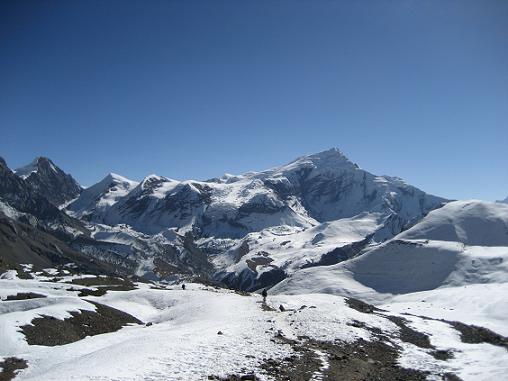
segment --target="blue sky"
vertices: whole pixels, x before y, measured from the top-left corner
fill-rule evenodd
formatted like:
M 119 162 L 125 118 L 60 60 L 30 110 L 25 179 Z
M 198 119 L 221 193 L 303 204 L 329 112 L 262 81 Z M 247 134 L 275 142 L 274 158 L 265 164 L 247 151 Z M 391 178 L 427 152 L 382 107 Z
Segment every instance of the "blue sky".
M 89 186 L 111 171 L 138 180 L 151 173 L 179 179 L 204 179 L 228 173 L 265 169 L 302 155 L 338 146 L 353 161 L 373 173 L 399 176 L 428 192 L 451 198 L 501 199 L 508 195 L 508 1 L 433 1 L 297 1 L 220 1 L 1 1 L 0 7 L 0 154 L 14 168 L 39 155 L 48 156 L 83 184 Z

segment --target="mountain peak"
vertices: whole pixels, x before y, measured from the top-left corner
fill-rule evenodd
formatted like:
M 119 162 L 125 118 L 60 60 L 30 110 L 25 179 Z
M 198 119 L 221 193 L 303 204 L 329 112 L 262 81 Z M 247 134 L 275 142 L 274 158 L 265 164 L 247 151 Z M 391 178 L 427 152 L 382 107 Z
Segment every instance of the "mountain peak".
M 139 183 L 143 189 L 146 186 L 151 187 L 156 186 L 163 183 L 168 183 L 179 182 L 179 181 L 174 179 L 154 174 L 151 174 L 147 176 Z
M 154 174 L 150 174 L 143 179 L 140 184 L 143 189 L 146 186 L 150 186 L 154 184 L 158 184 L 169 181 L 172 181 L 164 177 Z
M 51 171 L 55 173 L 59 173 L 59 171 L 63 173 L 49 158 L 43 156 L 39 156 L 34 158 L 30 163 L 24 166 L 18 168 L 14 171 L 16 175 L 24 179 L 30 176 L 31 174 L 40 170 L 47 170 Z
M 301 169 L 303 167 L 310 168 L 319 172 L 324 171 L 326 172 L 344 169 L 349 170 L 353 170 L 358 168 L 358 166 L 352 162 L 337 148 L 333 148 L 313 154 L 302 156 L 296 159 L 288 164 L 276 169 L 277 171 L 282 172 L 297 170 Z
M 36 158 L 33 160 L 28 164 L 24 166 L 18 168 L 14 170 L 14 173 L 18 176 L 24 179 L 25 179 L 33 173 L 37 171 L 38 169 L 38 164 L 39 158 Z
M 41 156 L 36 159 L 38 168 L 51 171 L 55 173 L 63 172 L 48 158 L 43 156 Z
M 350 161 L 342 151 L 336 147 L 334 147 L 327 150 L 326 150 L 313 154 L 305 156 L 308 158 L 311 158 L 325 160 L 341 160 L 345 161 L 350 162 Z
M 295 160 L 295 162 L 300 161 L 311 161 L 316 164 L 322 164 L 327 163 L 334 164 L 347 163 L 353 165 L 353 164 L 343 152 L 335 147 L 316 153 L 302 156 Z
M 16 175 L 24 180 L 35 190 L 45 197 L 55 205 L 59 206 L 77 197 L 81 191 L 81 187 L 72 176 L 67 174 L 55 165 L 49 158 L 42 156 L 38 156 L 28 164 L 19 168 L 14 171 Z
M 110 172 L 105 176 L 101 182 L 104 181 L 119 183 L 136 183 L 137 185 L 137 182 L 136 182 L 116 173 Z
M 118 201 L 118 199 L 125 196 L 140 183 L 133 181 L 115 173 L 109 173 L 99 182 L 83 190 L 77 199 L 67 206 L 67 210 L 74 216 L 79 217 L 89 214 L 93 211 L 97 212 L 106 209 Z
M 38 163 L 52 163 L 50 159 L 48 157 L 42 156 L 37 156 L 33 161 L 33 162 Z

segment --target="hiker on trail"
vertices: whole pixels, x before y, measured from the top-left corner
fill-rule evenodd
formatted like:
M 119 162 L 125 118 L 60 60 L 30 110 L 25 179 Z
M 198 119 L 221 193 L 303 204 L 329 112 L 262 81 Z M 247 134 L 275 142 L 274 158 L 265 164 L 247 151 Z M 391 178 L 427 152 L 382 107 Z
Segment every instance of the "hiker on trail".
M 185 284 L 182 284 L 181 288 L 182 286 L 182 290 L 185 290 L 186 287 Z
M 266 288 L 264 289 L 263 290 L 261 294 L 263 298 L 263 302 L 266 303 L 267 294 L 267 290 Z

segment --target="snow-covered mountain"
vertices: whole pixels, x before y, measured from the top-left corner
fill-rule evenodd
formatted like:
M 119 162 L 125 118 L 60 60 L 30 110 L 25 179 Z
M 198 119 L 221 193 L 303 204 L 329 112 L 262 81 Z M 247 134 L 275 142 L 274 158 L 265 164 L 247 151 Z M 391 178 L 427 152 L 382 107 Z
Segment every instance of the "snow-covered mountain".
M 508 205 L 475 200 L 450 202 L 410 186 L 398 178 L 370 174 L 348 160 L 340 151 L 334 149 L 300 158 L 288 164 L 260 172 L 224 176 L 206 181 L 179 181 L 151 174 L 138 183 L 111 173 L 60 210 L 43 194 L 68 189 L 57 182 L 30 182 L 41 170 L 33 166 L 14 173 L 0 159 L 0 331 L 6 336 L 0 373 L 9 360 L 15 365 L 20 379 L 51 379 L 97 377 L 107 379 L 122 377 L 167 379 L 169 372 L 174 379 L 253 379 L 327 379 L 502 379 L 506 373 L 508 294 Z M 268 297 L 220 288 L 225 285 L 247 291 L 268 287 Z M 90 358 L 96 366 L 90 371 Z M 152 283 L 135 282 L 141 278 Z
M 143 232 L 153 234 L 171 228 L 192 232 L 201 237 L 240 238 L 251 232 L 259 231 L 265 228 L 282 225 L 309 228 L 323 222 L 353 217 L 366 212 L 393 216 L 380 234 L 387 237 L 400 232 L 403 227 L 441 204 L 445 199 L 426 194 L 396 178 L 384 176 L 375 176 L 361 169 L 350 161 L 338 150 L 334 149 L 320 153 L 302 157 L 286 165 L 262 172 L 253 172 L 238 176 L 228 176 L 207 181 L 178 181 L 155 175 L 148 176 L 129 193 L 123 197 L 119 197 L 98 211 L 95 204 L 80 212 L 90 216 L 92 221 L 99 221 L 109 224 L 126 223 Z M 73 205 L 86 205 L 81 198 L 90 198 L 85 192 Z M 104 180 L 95 186 L 101 187 Z
M 198 247 L 209 255 L 217 270 L 218 278 L 238 287 L 252 289 L 275 283 L 298 268 L 324 264 L 336 263 L 355 254 L 367 244 L 390 238 L 448 200 L 427 194 L 395 177 L 377 176 L 361 169 L 344 156 L 337 148 L 316 154 L 304 156 L 285 165 L 260 172 L 251 172 L 238 176 L 228 175 L 206 181 L 179 181 L 155 175 L 148 176 L 138 184 L 119 178 L 108 177 L 85 191 L 68 207 L 69 213 L 86 218 L 90 222 L 112 226 L 124 224 L 139 232 L 150 235 L 161 234 L 169 240 L 176 234 L 183 235 L 191 234 Z
M 431 212 L 417 224 L 384 243 L 372 248 L 354 259 L 332 266 L 325 266 L 300 270 L 276 286 L 273 291 L 284 293 L 317 292 L 334 293 L 353 296 L 369 300 L 381 300 L 389 295 L 393 295 L 430 290 L 446 287 L 460 287 L 477 284 L 505 283 L 508 279 L 508 205 L 472 200 L 451 202 L 441 208 Z
M 16 211 L 34 216 L 45 222 L 45 226 L 58 224 L 69 231 L 69 226 L 82 231 L 67 244 L 91 257 L 129 269 L 138 276 L 161 278 L 182 274 L 210 277 L 240 289 L 253 290 L 274 285 L 288 278 L 276 287 L 288 291 L 301 276 L 310 281 L 310 274 L 327 274 L 324 278 L 347 279 L 343 275 L 337 276 L 334 269 L 356 274 L 349 266 L 359 263 L 359 268 L 370 269 L 364 262 L 371 258 L 383 258 L 383 250 L 430 252 L 443 251 L 458 253 L 463 246 L 508 246 L 505 240 L 506 223 L 497 223 L 504 204 L 473 201 L 467 203 L 453 202 L 442 207 L 448 200 L 425 193 L 395 177 L 377 176 L 359 168 L 336 149 L 301 157 L 287 164 L 263 171 L 234 176 L 229 175 L 204 181 L 179 181 L 156 175 L 149 175 L 139 183 L 111 173 L 98 183 L 84 190 L 66 208 L 67 215 L 47 202 L 43 194 L 57 191 L 53 182 L 40 194 L 39 189 L 48 183 L 41 181 L 36 188 L 30 178 L 39 179 L 48 172 L 61 173 L 51 161 L 39 159 L 38 164 L 16 171 L 17 176 L 5 166 L 0 181 L 2 202 Z M 422 275 L 427 281 L 423 286 L 411 281 L 407 289 L 422 290 L 435 285 L 434 280 Z M 401 275 L 390 274 L 392 281 L 398 285 L 412 272 L 401 271 Z M 436 267 L 427 267 L 436 273 L 448 270 L 437 262 Z M 397 257 L 404 265 L 401 269 L 413 266 L 412 261 Z M 387 288 L 390 281 L 382 278 L 381 283 Z M 313 287 L 321 288 L 321 282 L 313 282 Z M 324 289 L 333 290 L 332 286 L 325 284 Z M 432 254 L 424 254 L 423 258 L 432 258 Z M 375 268 L 384 268 L 376 262 Z M 391 262 L 380 259 L 385 265 Z
M 65 173 L 49 159 L 45 157 L 38 157 L 29 164 L 15 170 L 15 174 L 22 178 L 32 189 L 40 194 L 56 206 L 61 206 L 74 199 L 79 195 L 82 189 L 75 179 L 70 175 Z

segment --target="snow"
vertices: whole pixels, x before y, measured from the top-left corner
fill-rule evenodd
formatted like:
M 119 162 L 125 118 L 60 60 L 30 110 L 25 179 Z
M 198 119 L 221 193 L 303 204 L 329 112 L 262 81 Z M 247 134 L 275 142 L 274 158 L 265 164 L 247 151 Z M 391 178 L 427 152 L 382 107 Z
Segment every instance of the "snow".
M 294 339 L 304 332 L 306 336 L 316 340 L 333 342 L 337 340 L 348 343 L 352 343 L 359 339 L 372 340 L 372 334 L 367 330 L 349 325 L 352 321 L 360 321 L 370 328 L 380 329 L 389 334 L 399 330 L 395 324 L 374 314 L 366 314 L 346 307 L 345 299 L 339 296 L 322 294 L 309 294 L 296 295 L 276 295 L 269 298 L 268 303 L 276 310 L 281 303 L 286 310 L 299 311 L 291 314 L 275 314 L 278 325 L 286 337 Z M 309 308 L 300 309 L 303 305 Z M 310 308 L 312 306 L 317 308 Z
M 439 209 L 433 211 L 417 225 L 399 235 L 399 239 L 429 239 L 433 240 L 461 242 L 468 245 L 485 246 L 508 246 L 508 205 L 501 204 L 476 200 L 468 200 L 466 201 L 457 201 L 449 203 Z
M 13 171 L 15 174 L 23 179 L 26 179 L 30 174 L 38 171 L 38 163 L 39 159 L 38 157 L 33 160 L 33 161 L 26 165 L 16 169 Z
M 348 159 L 336 148 L 326 151 L 301 157 L 287 164 L 259 172 L 249 172 L 242 175 L 227 175 L 206 181 L 180 181 L 153 174 L 146 177 L 139 184 L 112 173 L 95 185 L 84 190 L 79 197 L 66 208 L 68 214 L 88 221 L 95 239 L 116 244 L 121 256 L 129 255 L 129 259 L 137 263 L 137 275 L 150 274 L 153 264 L 142 251 L 148 249 L 154 254 L 160 253 L 160 243 L 165 240 L 175 243 L 174 234 L 182 236 L 191 231 L 200 250 L 211 249 L 210 258 L 216 267 L 215 271 L 225 276 L 243 274 L 253 285 L 262 274 L 273 269 L 282 273 L 291 274 L 303 267 L 319 264 L 323 256 L 341 248 L 349 252 L 348 245 L 386 240 L 433 208 L 440 206 L 444 199 L 426 194 L 395 177 L 373 175 L 362 170 Z M 248 243 L 249 253 L 241 259 L 237 252 Z M 258 257 L 265 257 L 258 266 L 246 261 L 259 262 Z M 134 246 L 136 250 L 125 248 L 126 244 Z M 128 231 L 117 227 L 128 226 Z M 148 241 L 157 241 L 153 247 Z
M 297 295 L 313 292 L 352 296 L 375 304 L 380 308 L 410 320 L 412 326 L 430 334 L 432 344 L 439 349 L 446 348 L 454 352 L 454 357 L 444 363 L 404 343 L 400 345 L 405 349 L 399 361 L 403 366 L 434 372 L 439 368 L 443 372 L 453 372 L 465 380 L 481 380 L 504 379 L 508 371 L 508 366 L 504 359 L 507 350 L 486 344 L 465 344 L 458 340 L 458 333 L 450 329 L 447 323 L 419 318 L 414 315 L 478 325 L 503 335 L 508 336 L 508 325 L 506 319 L 508 310 L 508 208 L 500 204 L 472 200 L 452 202 L 432 212 L 416 225 L 387 242 L 373 247 L 357 258 L 332 266 L 323 266 L 300 270 L 274 287 L 270 292 Z
M 459 321 L 488 328 L 504 336 L 508 336 L 508 325 L 506 319 L 508 315 L 508 283 L 497 283 L 493 284 L 477 284 L 453 287 L 449 287 L 394 296 L 378 307 L 400 313 L 407 313 L 452 321 Z
M 224 376 L 231 374 L 255 372 L 263 380 L 270 379 L 259 366 L 267 358 L 281 359 L 294 353 L 290 345 L 272 339 L 278 331 L 286 338 L 296 340 L 303 335 L 319 341 L 353 343 L 360 338 L 368 341 L 375 339 L 367 327 L 381 330 L 403 349 L 399 362 L 403 366 L 431 372 L 429 379 L 440 379 L 438 375 L 452 370 L 465 380 L 502 379 L 507 371 L 508 353 L 505 349 L 487 344 L 463 344 L 457 332 L 445 322 L 432 321 L 409 315 L 403 315 L 413 327 L 428 334 L 432 343 L 439 349 L 454 351 L 454 358 L 448 361 L 439 361 L 430 356 L 429 351 L 397 339 L 398 326 L 385 318 L 383 314 L 397 314 L 397 303 L 382 314 L 366 314 L 347 307 L 343 297 L 328 294 L 270 295 L 267 303 L 275 309 L 281 304 L 286 308 L 286 312 L 262 310 L 260 295 L 243 296 L 228 290 L 211 288 L 198 284 L 188 284 L 185 291 L 177 285 L 153 290 L 148 284 L 138 283 L 138 289 L 130 291 L 110 291 L 102 297 L 79 298 L 76 291 L 67 291 L 69 284 L 48 282 L 43 279 L 25 280 L 3 275 L 0 280 L 1 298 L 20 292 L 35 292 L 47 298 L 0 302 L 0 333 L 2 337 L 0 357 L 16 356 L 27 360 L 28 368 L 20 371 L 16 380 L 60 380 L 64 379 L 87 380 L 201 380 L 210 375 Z M 131 325 L 114 332 L 90 337 L 66 345 L 47 347 L 27 344 L 18 328 L 41 314 L 66 319 L 71 311 L 86 310 L 93 311 L 96 307 L 87 300 L 101 303 L 124 311 L 151 325 Z M 311 378 L 319 381 L 329 365 L 326 352 L 315 350 L 322 366 Z M 352 321 L 361 322 L 364 326 L 351 326 Z M 73 290 L 79 289 L 80 285 L 72 285 Z
M 138 185 L 138 183 L 116 174 L 110 173 L 102 180 L 96 184 L 83 190 L 78 198 L 69 203 L 66 208 L 69 213 L 70 214 L 76 217 L 82 217 L 87 214 L 103 211 L 115 204 L 119 199 L 125 196 Z
M 17 271 L 15 270 L 8 270 L 2 274 L 0 274 L 0 279 L 4 279 L 11 280 L 19 279 L 17 275 Z
M 231 292 L 206 291 L 203 286 L 188 284 L 186 290 L 153 290 L 142 284 L 140 289 L 128 292 L 110 292 L 103 298 L 89 298 L 120 309 L 154 325 L 147 327 L 138 325 L 124 328 L 118 332 L 89 337 L 81 341 L 57 347 L 27 346 L 16 327 L 28 323 L 32 318 L 41 314 L 63 318 L 70 315 L 66 312 L 81 309 L 93 310 L 94 306 L 77 297 L 63 297 L 61 290 L 54 290 L 41 282 L 25 281 L 9 284 L 2 281 L 0 288 L 29 289 L 35 292 L 48 294 L 48 298 L 11 302 L 2 302 L 0 313 L 0 331 L 9 341 L 2 344 L 0 356 L 8 356 L 21 353 L 31 366 L 17 377 L 21 380 L 102 379 L 129 380 L 145 379 L 162 380 L 193 380 L 204 379 L 211 374 L 224 375 L 236 373 L 243 368 L 253 369 L 264 358 L 281 358 L 292 353 L 290 346 L 273 343 L 269 335 L 260 334 L 270 329 L 272 325 L 263 314 L 259 305 L 259 297 L 244 297 Z
M 453 352 L 453 357 L 445 362 L 443 361 L 438 361 L 430 355 L 416 352 L 414 347 L 404 344 L 404 350 L 399 362 L 402 366 L 412 368 L 416 367 L 420 369 L 435 372 L 439 369 L 443 372 L 452 372 L 458 375 L 462 380 L 500 380 L 505 379 L 508 371 L 508 365 L 505 360 L 507 353 L 506 349 L 488 344 L 466 344 L 461 341 L 459 332 L 450 328 L 449 324 L 439 321 L 422 319 L 405 315 L 403 316 L 411 322 L 410 327 L 427 334 L 430 338 L 431 345 L 435 346 L 437 350 L 447 350 Z M 440 378 L 431 377 L 431 379 L 442 379 Z
M 304 335 L 316 340 L 347 343 L 375 339 L 367 328 L 350 325 L 354 320 L 393 336 L 400 328 L 379 314 L 364 314 L 348 307 L 343 297 L 350 296 L 375 304 L 387 312 L 408 319 L 412 327 L 427 332 L 437 349 L 453 350 L 454 358 L 439 362 L 425 350 L 403 342 L 396 342 L 403 350 L 400 365 L 431 372 L 430 380 L 445 372 L 456 372 L 463 380 L 502 379 L 508 372 L 507 350 L 487 344 L 463 344 L 458 334 L 449 324 L 432 318 L 478 325 L 508 336 L 508 205 L 474 200 L 450 202 L 420 218 L 445 200 L 426 194 L 395 177 L 376 176 L 362 170 L 336 149 L 304 156 L 288 164 L 260 172 L 224 176 L 206 181 L 178 181 L 150 174 L 140 184 L 113 173 L 85 191 L 66 207 L 72 216 L 89 218 L 91 237 L 111 246 L 124 259 L 137 261 L 133 271 L 140 277 L 154 272 L 154 255 L 165 253 L 169 246 L 179 255 L 186 254 L 181 245 L 185 232 L 198 232 L 197 246 L 208 250 L 216 270 L 240 276 L 250 269 L 257 277 L 275 268 L 290 276 L 271 289 L 268 303 L 275 311 L 262 311 L 259 296 L 242 296 L 230 291 L 190 283 L 184 292 L 177 286 L 159 291 L 141 283 L 136 291 L 110 292 L 101 297 L 79 298 L 64 282 L 76 277 L 66 275 L 60 283 L 48 282 L 60 272 L 49 267 L 29 280 L 19 279 L 15 270 L 0 274 L 0 357 L 19 355 L 28 360 L 29 368 L 20 372 L 19 380 L 93 379 L 112 380 L 184 380 L 203 379 L 212 374 L 224 376 L 246 369 L 267 377 L 259 367 L 264 358 L 282 358 L 292 353 L 291 346 L 271 340 L 277 331 L 293 341 Z M 152 326 L 130 326 L 113 333 L 90 337 L 72 344 L 50 348 L 27 345 L 19 327 L 42 315 L 66 319 L 71 311 L 96 309 L 89 301 L 97 301 L 129 313 Z M 319 265 L 325 255 L 355 244 L 365 245 L 360 255 L 331 266 Z M 7 296 L 20 292 L 33 292 L 47 296 L 41 299 L 6 301 Z M 319 380 L 329 364 L 326 353 L 315 350 L 322 366 L 311 378 Z M 23 215 L 0 201 L 0 211 L 13 219 Z M 37 160 L 15 172 L 25 178 L 37 169 Z M 284 314 L 276 310 L 281 303 L 287 310 Z M 31 264 L 23 264 L 24 271 L 31 271 Z M 82 251 L 89 254 L 93 248 L 83 247 Z M 412 227 L 398 234 L 408 223 Z
M 312 291 L 350 295 L 373 301 L 386 299 L 394 295 L 430 290 L 443 287 L 453 287 L 484 283 L 508 283 L 508 207 L 499 204 L 479 201 L 456 201 L 449 204 L 428 214 L 421 222 L 390 240 L 371 249 L 354 259 L 331 266 L 324 266 L 300 270 L 273 288 L 278 292 L 294 294 Z
M 292 273 L 307 264 L 319 262 L 323 255 L 352 243 L 362 241 L 368 236 L 372 234 L 382 226 L 383 217 L 379 214 L 364 214 L 357 217 L 322 223 L 307 229 L 287 225 L 268 228 L 248 235 L 236 245 L 229 250 L 229 255 L 218 257 L 214 263 L 219 268 L 227 266 L 225 271 L 240 273 L 247 267 L 247 262 L 261 255 L 272 260 L 267 267 L 275 266 L 284 269 L 286 273 Z M 247 244 L 250 252 L 242 257 L 241 261 L 234 263 L 226 261 L 227 257 L 234 258 L 234 254 L 241 246 Z M 257 271 L 262 272 L 263 266 L 259 265 Z
M 336 148 L 316 154 L 304 156 L 288 164 L 260 172 L 251 172 L 237 176 L 228 174 L 208 181 L 178 181 L 155 175 L 148 176 L 135 188 L 114 197 L 113 202 L 105 202 L 102 208 L 88 201 L 85 193 L 68 209 L 90 216 L 92 221 L 112 225 L 127 224 L 143 233 L 156 234 L 175 228 L 182 231 L 199 231 L 202 239 L 207 237 L 239 239 L 251 232 L 257 232 L 267 228 L 286 225 L 295 227 L 312 228 L 320 223 L 345 218 L 357 218 L 365 212 L 383 214 L 389 227 L 378 230 L 375 240 L 382 240 L 393 235 L 392 230 L 418 217 L 425 211 L 440 205 L 444 199 L 428 195 L 396 178 L 378 177 L 362 170 L 348 159 Z M 394 215 L 400 216 L 392 222 L 386 217 Z
M 24 179 L 28 178 L 32 173 L 34 173 L 38 172 L 40 163 L 43 162 L 47 162 L 51 171 L 58 173 L 58 171 L 54 164 L 48 159 L 44 157 L 36 157 L 33 161 L 26 165 L 18 168 L 13 171 L 16 175 Z
M 14 208 L 12 208 L 9 204 L 4 202 L 0 199 L 0 212 L 7 216 L 8 217 L 17 220 L 22 216 L 26 216 L 26 214 L 20 212 Z

